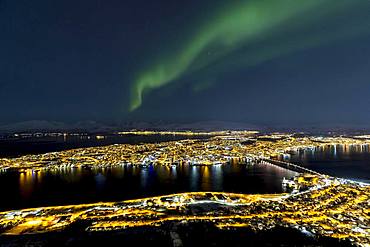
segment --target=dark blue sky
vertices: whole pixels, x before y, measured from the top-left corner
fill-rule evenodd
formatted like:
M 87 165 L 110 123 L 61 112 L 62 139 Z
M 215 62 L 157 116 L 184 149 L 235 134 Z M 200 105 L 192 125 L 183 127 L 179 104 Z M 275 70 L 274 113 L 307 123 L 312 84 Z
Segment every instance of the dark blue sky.
M 370 2 L 364 0 L 338 1 L 351 6 L 334 10 L 337 1 L 324 0 L 327 5 L 302 9 L 295 5 L 287 12 L 277 9 L 272 17 L 265 18 L 265 11 L 271 11 L 268 0 L 262 0 L 263 5 L 248 1 L 227 1 L 203 0 L 199 1 L 149 0 L 70 0 L 60 1 L 38 0 L 0 0 L 0 124 L 36 119 L 70 122 L 86 120 L 111 121 L 153 120 L 182 121 L 216 120 L 241 121 L 252 123 L 333 123 L 370 124 Z M 140 104 L 133 105 L 138 96 L 134 92 L 142 89 Z M 258 10 L 251 21 L 248 16 L 254 6 Z M 292 0 L 280 0 L 282 8 Z

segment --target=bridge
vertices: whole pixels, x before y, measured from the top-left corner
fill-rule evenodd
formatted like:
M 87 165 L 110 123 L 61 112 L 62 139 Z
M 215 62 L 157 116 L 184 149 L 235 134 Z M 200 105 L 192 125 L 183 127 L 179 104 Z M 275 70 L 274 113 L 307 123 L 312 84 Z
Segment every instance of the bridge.
M 295 164 L 283 161 L 267 159 L 268 158 L 264 158 L 260 160 L 260 163 L 269 165 L 276 166 L 290 170 L 295 172 L 302 173 L 307 173 L 315 175 L 323 175 L 317 172 L 306 168 Z

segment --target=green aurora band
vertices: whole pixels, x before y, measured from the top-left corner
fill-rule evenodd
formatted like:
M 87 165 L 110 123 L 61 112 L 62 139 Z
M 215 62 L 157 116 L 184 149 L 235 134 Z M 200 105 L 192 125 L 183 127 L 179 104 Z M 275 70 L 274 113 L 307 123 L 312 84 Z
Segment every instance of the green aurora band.
M 352 37 L 356 35 L 370 31 L 370 27 L 356 24 L 349 21 L 348 26 L 336 26 L 335 21 L 340 16 L 359 15 L 363 14 L 365 20 L 370 21 L 370 1 L 364 0 L 255 0 L 239 1 L 231 1 L 230 8 L 225 8 L 199 29 L 188 40 L 179 51 L 175 51 L 168 57 L 164 58 L 146 71 L 139 73 L 131 88 L 131 100 L 129 110 L 133 111 L 142 106 L 143 94 L 172 83 L 188 75 L 213 68 L 215 72 L 222 68 L 240 66 L 252 66 L 301 49 L 305 49 L 334 40 Z M 315 28 L 323 22 L 331 27 L 323 30 Z M 213 55 L 208 55 L 211 50 Z M 202 88 L 199 84 L 196 88 Z

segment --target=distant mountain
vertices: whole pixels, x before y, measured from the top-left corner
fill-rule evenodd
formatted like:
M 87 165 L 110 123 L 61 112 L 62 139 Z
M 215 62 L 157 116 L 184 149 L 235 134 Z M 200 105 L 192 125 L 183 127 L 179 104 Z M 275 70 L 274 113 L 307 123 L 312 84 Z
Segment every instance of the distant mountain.
M 52 121 L 36 120 L 27 121 L 4 125 L 0 125 L 0 133 L 4 133 L 27 132 L 43 132 L 62 131 L 95 132 L 108 132 L 116 129 L 113 127 L 101 124 L 94 121 L 88 121 L 78 122 L 74 124 L 68 124 L 61 122 Z
M 299 125 L 292 126 L 280 124 L 281 125 L 272 125 L 260 126 L 246 123 L 221 121 L 208 121 L 188 123 L 174 123 L 161 121 L 155 122 L 148 122 L 138 121 L 124 122 L 116 124 L 105 124 L 94 121 L 83 121 L 71 124 L 67 124 L 62 122 L 37 120 L 25 121 L 12 124 L 0 125 L 0 134 L 6 134 L 20 132 L 78 132 L 101 133 L 130 130 L 162 130 L 185 131 L 189 130 L 198 131 L 238 130 L 254 130 L 270 132 L 304 132 L 314 134 L 319 134 L 332 132 L 337 134 L 354 133 L 368 133 L 370 130 L 370 125 L 333 124 L 315 124 Z
M 70 126 L 69 125 L 69 130 L 82 131 L 92 132 L 96 133 L 101 132 L 110 132 L 115 131 L 119 129 L 117 126 L 113 126 L 104 124 L 94 121 L 81 121 L 83 122 L 78 122 Z
M 180 124 L 170 123 L 154 124 L 153 123 L 152 128 L 162 130 L 184 130 L 203 131 L 207 131 L 230 130 L 261 130 L 261 127 L 254 125 L 243 123 L 236 122 L 216 121 L 202 121 L 204 122 L 184 123 Z
M 275 131 L 286 132 L 304 132 L 312 134 L 346 134 L 365 133 L 369 133 L 370 129 L 370 124 L 349 124 L 337 123 L 333 124 L 327 123 L 317 123 L 315 124 L 302 124 L 300 125 L 296 124 L 291 126 L 284 124 L 269 126 L 265 131 L 271 132 Z
M 46 131 L 57 130 L 65 130 L 67 127 L 64 123 L 51 121 L 35 120 L 31 120 L 33 121 L 28 121 L 20 122 L 12 124 L 2 125 L 0 127 L 0 132 L 3 133 L 11 133 L 21 131 L 33 131 L 31 132 L 42 130 Z
M 58 131 L 62 132 L 66 131 L 70 132 L 74 131 L 79 132 L 83 132 L 98 133 L 131 130 L 135 129 L 138 130 L 164 130 L 185 131 L 187 130 L 200 131 L 236 130 L 261 130 L 258 126 L 242 123 L 218 121 L 209 121 L 189 123 L 182 123 L 180 124 L 164 122 L 126 122 L 114 125 L 108 125 L 96 122 L 97 121 L 85 121 L 72 124 L 68 124 L 61 122 L 37 120 L 33 120 L 31 121 L 25 121 L 12 124 L 0 125 L 0 133 L 6 134 L 20 132 L 49 132 Z

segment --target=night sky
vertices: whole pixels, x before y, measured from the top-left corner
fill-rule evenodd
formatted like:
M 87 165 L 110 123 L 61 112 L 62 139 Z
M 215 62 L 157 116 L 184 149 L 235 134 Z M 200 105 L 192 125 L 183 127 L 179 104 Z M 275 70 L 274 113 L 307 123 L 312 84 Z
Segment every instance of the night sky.
M 343 123 L 350 124 L 370 124 L 370 0 L 156 0 L 0 0 L 0 124 L 31 120 L 43 120 L 69 122 L 91 120 L 106 122 L 123 121 L 155 121 L 160 120 L 176 122 L 214 120 L 277 124 Z

